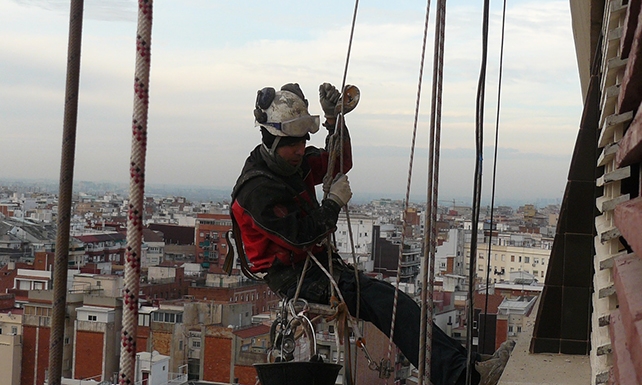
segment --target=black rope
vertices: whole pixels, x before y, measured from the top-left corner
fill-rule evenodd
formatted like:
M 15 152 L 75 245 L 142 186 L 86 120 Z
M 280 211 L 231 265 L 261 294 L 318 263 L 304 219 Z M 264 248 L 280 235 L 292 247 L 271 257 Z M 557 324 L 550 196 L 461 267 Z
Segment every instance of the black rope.
M 476 125 L 475 129 L 476 137 L 476 153 L 473 195 L 471 245 L 471 251 L 469 267 L 469 280 L 468 295 L 469 303 L 467 325 L 467 362 L 466 385 L 471 385 L 473 367 L 472 352 L 473 323 L 474 317 L 474 297 L 475 275 L 477 248 L 477 238 L 481 199 L 482 175 L 483 149 L 483 129 L 484 107 L 486 73 L 488 50 L 489 0 L 484 0 L 483 16 L 482 23 L 482 56 L 480 72 L 477 91 L 476 112 Z
M 70 2 L 70 13 L 64 115 L 59 187 L 57 229 L 55 254 L 53 296 L 49 353 L 49 369 L 47 377 L 48 384 L 57 385 L 61 383 L 67 294 L 66 289 L 68 270 L 70 231 L 76 139 L 79 92 L 84 0 L 75 0 Z
M 506 0 L 503 3 L 502 24 L 500 50 L 499 71 L 498 84 L 497 103 L 495 131 L 495 144 L 493 162 L 492 187 L 491 197 L 490 218 L 490 234 L 488 240 L 488 250 L 486 278 L 486 286 L 485 309 L 484 316 L 483 337 L 478 340 L 483 341 L 486 345 L 486 333 L 488 321 L 488 299 L 490 280 L 490 262 L 493 236 L 494 214 L 494 209 L 496 185 L 496 177 L 497 161 L 498 145 L 499 123 L 500 118 L 501 94 L 503 67 L 504 40 L 505 34 Z

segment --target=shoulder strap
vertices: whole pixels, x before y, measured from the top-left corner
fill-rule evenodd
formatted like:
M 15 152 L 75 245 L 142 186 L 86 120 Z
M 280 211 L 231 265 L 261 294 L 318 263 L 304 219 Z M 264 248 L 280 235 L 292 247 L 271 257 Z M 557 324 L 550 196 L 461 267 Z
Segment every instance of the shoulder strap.
M 263 279 L 252 272 L 249 265 L 247 257 L 244 251 L 244 246 L 242 240 L 240 228 L 237 222 L 230 206 L 230 214 L 232 221 L 232 229 L 231 234 L 234 239 L 235 244 L 239 258 L 241 267 L 241 271 L 247 278 L 258 281 L 262 281 Z M 276 177 L 265 171 L 254 169 L 242 175 L 237 182 L 232 193 L 232 204 L 233 204 L 242 186 L 250 180 L 260 176 L 264 176 L 277 181 Z M 223 270 L 229 275 L 231 275 L 235 254 L 234 247 L 231 247 L 230 236 L 230 232 L 226 232 L 226 238 L 228 245 L 228 251 L 223 266 Z
M 247 258 L 244 251 L 244 248 L 240 234 L 240 229 L 232 212 L 230 212 L 233 226 L 231 233 L 234 238 L 236 248 L 238 253 L 241 266 L 241 272 L 248 278 L 257 281 L 262 281 L 263 279 L 252 272 L 249 266 Z M 230 234 L 229 230 L 226 234 L 226 238 L 228 245 L 228 251 L 224 262 L 223 269 L 228 275 L 231 275 L 235 253 L 230 241 Z

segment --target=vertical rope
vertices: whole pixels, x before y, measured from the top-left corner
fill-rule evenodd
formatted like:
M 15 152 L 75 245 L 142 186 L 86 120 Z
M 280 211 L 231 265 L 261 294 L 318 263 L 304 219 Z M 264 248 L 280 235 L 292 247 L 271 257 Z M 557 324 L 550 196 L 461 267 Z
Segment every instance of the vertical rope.
M 429 382 L 431 376 L 433 316 L 434 296 L 435 254 L 437 242 L 437 214 L 440 148 L 443 69 L 443 63 L 445 35 L 445 22 L 446 0 L 439 0 L 437 10 L 435 30 L 435 45 L 433 65 L 433 77 L 430 138 L 427 209 L 426 217 L 427 217 L 425 232 L 425 245 L 424 252 L 427 256 L 424 261 L 430 262 L 424 268 L 423 280 L 422 284 L 425 289 L 422 293 L 422 316 L 421 333 L 425 335 L 425 339 L 419 340 L 423 342 L 421 353 L 425 352 L 425 358 L 420 362 L 420 366 L 425 366 L 418 372 L 424 374 Z M 423 378 L 420 377 L 419 383 L 423 384 Z
M 469 269 L 468 306 L 467 329 L 467 362 L 466 385 L 470 385 L 472 380 L 473 362 L 472 342 L 473 334 L 474 310 L 474 288 L 476 283 L 475 275 L 477 251 L 477 239 L 481 200 L 483 153 L 483 130 L 485 87 L 488 49 L 488 36 L 489 12 L 490 0 L 484 0 L 482 27 L 482 56 L 480 72 L 477 91 L 476 112 L 476 153 L 474 179 L 472 219 L 471 244 L 471 251 Z
M 337 143 L 339 148 L 338 152 L 340 172 L 344 173 L 344 156 L 343 152 L 344 146 L 344 105 L 343 101 L 350 57 L 359 4 L 359 0 L 355 0 L 353 14 L 344 70 L 340 91 L 342 96 L 341 109 L 340 114 L 337 118 L 335 124 L 335 132 L 329 141 L 328 150 L 330 154 L 327 173 L 323 183 L 324 199 L 328 195 L 337 156 Z M 344 207 L 352 250 L 353 259 L 356 260 L 354 249 L 353 237 L 348 207 L 346 203 Z M 357 294 L 356 317 L 359 318 L 360 308 L 360 285 L 358 273 L 358 267 L 355 263 L 355 277 L 357 288 Z M 331 237 L 327 236 L 328 256 L 328 266 L 330 275 L 334 276 L 334 272 L 332 260 L 332 250 L 330 249 Z M 354 378 L 348 378 L 348 381 L 356 385 L 356 377 Z M 335 297 L 335 289 L 331 284 L 331 295 Z M 350 359 L 346 353 L 345 358 L 346 362 Z M 338 141 L 336 136 L 338 133 Z
M 427 1 L 425 20 L 420 65 L 418 84 L 417 90 L 411 147 L 408 176 L 403 215 L 403 221 L 401 239 L 401 243 L 398 258 L 398 265 L 393 303 L 391 323 L 389 338 L 387 358 L 390 362 L 392 354 L 392 348 L 397 309 L 401 265 L 403 258 L 403 248 L 405 241 L 405 237 L 407 222 L 407 214 L 409 206 L 409 201 L 413 167 L 419 110 L 425 58 L 430 5 L 430 0 Z M 420 336 L 422 342 L 425 336 Z M 420 366 L 422 361 L 420 357 Z M 421 382 L 421 374 L 419 377 Z
M 492 184 L 490 217 L 490 232 L 488 244 L 488 248 L 486 276 L 486 293 L 484 310 L 484 326 L 482 336 L 479 340 L 481 345 L 482 340 L 486 345 L 486 332 L 487 326 L 489 293 L 488 289 L 490 285 L 490 265 L 493 235 L 494 215 L 494 211 L 496 184 L 497 157 L 498 151 L 498 140 L 500 115 L 503 66 L 504 41 L 505 33 L 506 0 L 503 1 L 502 23 L 500 48 L 499 71 L 498 81 L 497 104 L 495 124 L 495 144 L 493 160 Z M 478 352 L 483 353 L 481 347 Z
M 135 384 L 136 338 L 138 315 L 138 302 L 140 275 L 140 259 L 143 224 L 143 212 L 145 161 L 147 138 L 147 128 L 151 41 L 153 0 L 139 0 L 136 54 L 136 62 L 134 92 L 134 106 L 132 128 L 132 139 L 130 163 L 130 186 L 127 229 L 127 244 L 123 301 L 123 326 L 121 336 L 121 348 L 119 384 L 124 385 Z
M 70 14 L 66 82 L 62 146 L 59 188 L 57 225 L 53 288 L 53 296 L 49 360 L 48 384 L 57 385 L 61 383 L 63 348 L 66 306 L 66 294 L 68 270 L 71 207 L 72 199 L 75 150 L 81 53 L 82 28 L 83 20 L 83 0 L 72 0 L 70 4 Z

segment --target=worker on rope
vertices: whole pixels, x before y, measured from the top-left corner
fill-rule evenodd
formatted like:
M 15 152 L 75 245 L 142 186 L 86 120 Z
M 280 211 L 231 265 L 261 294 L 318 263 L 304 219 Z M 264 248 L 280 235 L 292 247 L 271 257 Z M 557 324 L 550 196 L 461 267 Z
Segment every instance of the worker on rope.
M 320 117 L 308 114 L 308 103 L 298 84 L 290 82 L 277 91 L 273 88 L 264 88 L 257 93 L 254 115 L 262 136 L 262 142 L 249 155 L 233 190 L 231 213 L 239 252 L 249 274 L 261 274 L 271 290 L 283 297 L 293 298 L 309 251 L 327 268 L 327 249 L 323 239 L 335 230 L 340 210 L 350 199 L 352 195 L 347 176 L 339 173 L 340 165 L 336 165 L 327 197 L 319 204 L 315 192 L 315 185 L 321 184 L 327 171 L 330 155 L 327 150 L 305 145 L 311 134 L 319 131 Z M 360 318 L 371 323 L 388 336 L 390 329 L 395 288 L 390 284 L 359 273 L 359 294 L 353 267 L 345 264 L 338 254 L 333 253 L 333 276 L 351 314 L 355 316 L 358 295 L 360 299 Z M 434 385 L 465 384 L 466 348 L 433 325 L 431 380 Z M 394 332 L 394 342 L 414 366 L 418 366 L 421 309 L 410 296 L 400 291 L 398 298 L 398 320 Z M 301 285 L 300 297 L 315 303 L 328 304 L 330 300 L 330 282 L 325 273 L 315 264 L 311 262 Z M 508 358 L 512 345 L 507 345 L 483 363 L 480 356 L 476 357 L 477 370 L 473 375 L 473 384 L 491 385 L 496 383 Z M 319 87 L 320 101 L 325 117 L 323 126 L 327 129 L 326 146 L 335 129 L 336 119 L 344 119 L 337 111 L 341 93 L 332 85 L 325 83 Z M 346 173 L 352 167 L 351 144 L 345 124 L 339 124 L 343 129 L 343 169 Z

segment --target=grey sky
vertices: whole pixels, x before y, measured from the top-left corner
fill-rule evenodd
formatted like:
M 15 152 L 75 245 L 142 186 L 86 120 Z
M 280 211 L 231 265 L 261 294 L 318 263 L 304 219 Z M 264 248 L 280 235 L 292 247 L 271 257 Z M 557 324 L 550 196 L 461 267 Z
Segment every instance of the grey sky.
M 247 154 L 261 140 L 251 115 L 257 88 L 298 81 L 311 102 L 311 113 L 321 113 L 316 90 L 321 82 L 341 83 L 354 3 L 337 1 L 162 1 L 154 3 L 147 168 L 147 183 L 186 184 L 226 188 L 232 187 Z M 510 1 L 507 17 L 497 193 L 499 198 L 561 198 L 579 122 L 582 104 L 570 24 L 569 6 L 566 1 Z M 361 88 L 361 104 L 347 119 L 353 139 L 355 166 L 350 175 L 353 191 L 400 195 L 405 191 L 426 3 L 407 0 L 360 2 L 347 81 Z M 59 170 L 68 25 L 68 1 L 0 1 L 0 137 L 2 142 L 0 178 L 58 178 Z M 135 1 L 86 1 L 83 43 L 75 179 L 127 182 L 132 112 L 136 6 Z M 481 1 L 449 1 L 447 14 L 440 197 L 473 195 L 475 97 L 481 52 Z M 432 46 L 428 46 L 414 174 L 413 195 L 425 192 L 430 103 Z M 492 13 L 486 105 L 486 146 L 493 146 L 496 104 L 501 4 L 493 4 Z M 492 147 L 487 148 L 484 156 L 485 192 L 490 186 Z M 313 145 L 323 144 L 323 134 L 314 135 Z M 435 9 L 431 9 L 430 43 Z

